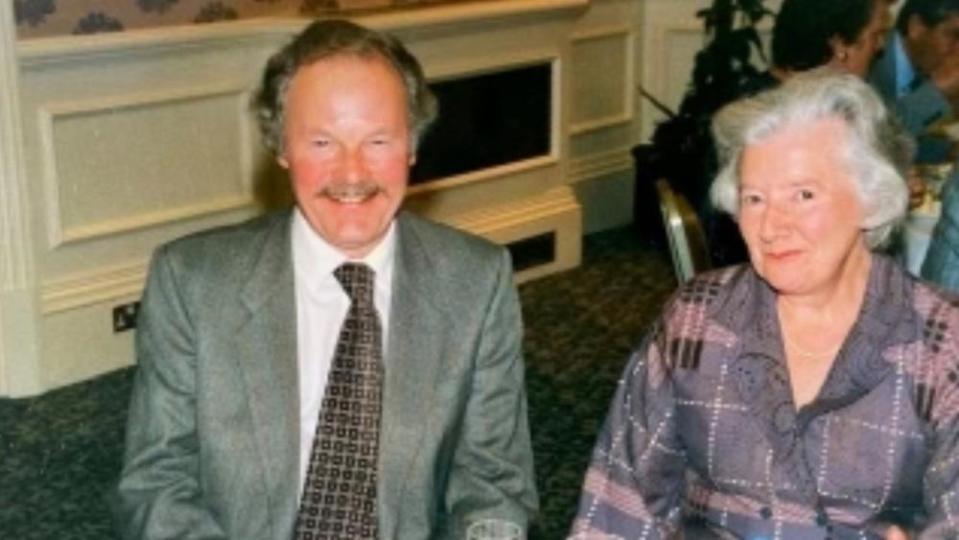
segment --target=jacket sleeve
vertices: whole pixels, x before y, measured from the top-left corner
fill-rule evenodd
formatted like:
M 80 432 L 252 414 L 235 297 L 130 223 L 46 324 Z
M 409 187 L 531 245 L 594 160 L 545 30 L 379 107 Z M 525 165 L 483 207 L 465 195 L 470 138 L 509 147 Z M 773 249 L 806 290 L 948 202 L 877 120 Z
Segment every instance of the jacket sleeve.
M 931 135 L 926 132 L 930 125 L 951 113 L 951 106 L 939 89 L 932 82 L 927 80 L 915 89 L 895 100 L 893 104 L 894 111 L 905 127 L 915 138 L 917 143 L 916 154 L 916 161 L 920 163 L 932 163 L 944 161 L 949 159 L 953 144 L 951 140 L 945 137 Z
M 921 530 L 914 536 L 919 540 L 928 540 L 959 537 L 959 460 L 956 456 L 959 451 L 959 418 L 937 430 L 937 443 L 924 482 L 924 492 L 925 506 L 928 512 L 928 519 Z
M 124 461 L 114 506 L 116 520 L 122 537 L 141 539 L 167 538 L 188 539 L 217 539 L 226 537 L 210 511 L 205 505 L 199 485 L 195 399 L 196 338 L 189 313 L 182 300 L 180 288 L 165 248 L 159 249 L 152 262 L 139 316 L 136 340 L 137 365 L 128 419 Z
M 933 231 L 927 252 L 921 268 L 921 276 L 925 279 L 959 292 L 959 177 L 953 175 L 944 189 L 942 204 L 941 216 Z
M 508 254 L 504 249 L 498 265 L 494 288 L 490 297 L 477 308 L 485 311 L 475 359 L 473 376 L 463 416 L 464 420 L 452 459 L 445 502 L 449 513 L 448 538 L 466 538 L 466 530 L 471 523 L 488 519 L 507 522 L 525 531 L 538 506 L 533 470 L 533 458 L 528 424 L 522 353 L 522 323 L 519 303 Z
M 598 439 L 588 468 L 570 538 L 575 540 L 640 537 L 654 539 L 678 537 L 682 517 L 683 483 L 686 467 L 685 456 L 677 437 L 675 417 L 675 401 L 670 374 L 663 357 L 663 334 L 655 328 L 630 359 L 613 399 L 607 419 Z
M 931 389 L 929 393 L 934 397 L 927 419 L 928 438 L 930 442 L 929 458 L 923 482 L 924 505 L 928 518 L 914 537 L 923 540 L 951 538 L 959 538 L 959 394 L 956 390 L 955 375 L 959 370 L 959 315 L 954 307 L 955 297 L 943 295 L 931 308 L 936 317 L 922 321 L 926 332 L 930 325 L 940 330 L 925 338 L 935 346 L 926 348 L 928 369 L 925 378 Z
M 949 421 L 938 422 L 935 431 L 935 444 L 923 483 L 925 507 L 928 513 L 928 519 L 916 538 L 921 540 L 928 539 L 959 538 L 959 456 L 959 413 L 955 409 L 959 404 L 953 396 L 947 406 L 952 409 Z M 941 401 L 937 406 L 942 406 Z
M 895 111 L 905 127 L 912 134 L 917 137 L 923 133 L 930 124 L 943 117 L 951 111 L 951 106 L 942 93 L 931 81 L 927 80 L 913 90 L 897 99 L 895 103 Z

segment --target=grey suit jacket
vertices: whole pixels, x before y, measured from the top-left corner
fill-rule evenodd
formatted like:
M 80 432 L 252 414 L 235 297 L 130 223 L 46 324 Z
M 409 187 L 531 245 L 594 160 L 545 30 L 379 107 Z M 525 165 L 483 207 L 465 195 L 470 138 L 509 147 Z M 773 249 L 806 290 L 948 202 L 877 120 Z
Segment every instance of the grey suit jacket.
M 299 462 L 297 348 L 289 211 L 181 239 L 158 249 L 151 266 L 137 331 L 137 369 L 128 424 L 126 454 L 115 506 L 118 525 L 126 538 L 213 538 L 290 540 L 297 508 Z M 525 526 L 537 506 L 528 429 L 521 347 L 521 317 L 507 252 L 485 241 L 403 213 L 398 218 L 398 234 L 383 398 L 377 504 L 381 539 L 463 538 L 467 522 L 487 517 L 509 520 Z
M 886 42 L 883 55 L 873 63 L 868 78 L 869 83 L 881 96 L 889 107 L 897 116 L 904 126 L 917 140 L 918 146 L 916 159 L 920 162 L 938 162 L 947 158 L 950 150 L 950 145 L 948 141 L 924 135 L 930 124 L 950 113 L 952 107 L 939 89 L 927 78 L 903 96 L 897 98 L 897 71 L 895 50 L 897 37 L 896 32 L 890 32 Z

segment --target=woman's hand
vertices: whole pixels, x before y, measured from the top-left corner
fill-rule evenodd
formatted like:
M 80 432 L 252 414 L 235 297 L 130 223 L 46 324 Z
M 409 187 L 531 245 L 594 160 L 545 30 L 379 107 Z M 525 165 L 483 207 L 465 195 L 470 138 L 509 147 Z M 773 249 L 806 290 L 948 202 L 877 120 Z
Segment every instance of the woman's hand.
M 909 540 L 909 535 L 900 528 L 896 526 L 893 526 L 886 530 L 885 540 Z

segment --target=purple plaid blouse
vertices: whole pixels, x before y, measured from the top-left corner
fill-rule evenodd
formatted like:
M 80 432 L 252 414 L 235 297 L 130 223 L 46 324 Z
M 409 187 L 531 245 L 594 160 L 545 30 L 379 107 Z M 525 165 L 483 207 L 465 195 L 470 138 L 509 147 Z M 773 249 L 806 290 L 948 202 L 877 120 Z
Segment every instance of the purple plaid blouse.
M 923 538 L 959 538 L 959 297 L 913 279 L 890 259 L 874 254 L 863 308 L 816 399 L 797 411 L 793 403 L 775 307 L 775 293 L 746 265 L 703 274 L 681 287 L 628 363 L 592 457 L 570 538 L 737 538 L 750 539 L 879 538 L 892 522 Z

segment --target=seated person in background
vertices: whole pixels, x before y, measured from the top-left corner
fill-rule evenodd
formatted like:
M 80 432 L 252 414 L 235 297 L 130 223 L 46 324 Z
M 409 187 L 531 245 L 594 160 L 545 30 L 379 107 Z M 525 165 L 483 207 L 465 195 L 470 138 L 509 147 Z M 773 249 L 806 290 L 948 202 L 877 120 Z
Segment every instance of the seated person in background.
M 890 26 L 889 0 L 784 0 L 776 16 L 772 38 L 772 67 L 769 72 L 776 80 L 783 81 L 792 74 L 827 65 L 852 74 L 865 78 L 874 59 L 882 49 Z
M 959 170 L 955 170 L 943 188 L 941 199 L 941 213 L 930 240 L 929 247 L 922 265 L 920 274 L 923 278 L 953 290 L 959 292 Z
M 784 0 L 775 18 L 771 46 L 772 66 L 744 95 L 751 95 L 760 90 L 774 87 L 794 74 L 818 67 L 828 65 L 864 78 L 874 58 L 881 50 L 887 34 L 890 21 L 889 0 Z M 737 227 L 727 214 L 710 207 L 705 212 L 704 226 L 707 232 L 714 266 L 721 266 L 746 261 L 747 253 Z
M 873 65 L 869 78 L 870 82 L 891 106 L 909 131 L 919 142 L 916 162 L 929 163 L 948 161 L 953 153 L 953 143 L 945 138 L 929 136 L 926 132 L 931 124 L 954 113 L 959 103 L 959 0 L 906 0 L 897 17 L 895 32 L 890 33 L 883 57 Z
M 136 338 L 138 364 L 129 417 L 124 464 L 118 489 L 117 516 L 124 538 L 285 539 L 295 538 L 364 539 L 463 538 L 470 523 L 496 519 L 522 531 L 537 505 L 525 403 L 520 311 L 507 251 L 488 242 L 400 211 L 418 139 L 435 115 L 436 105 L 417 60 L 395 39 L 345 21 L 326 20 L 313 23 L 268 61 L 257 103 L 263 137 L 291 178 L 296 208 L 181 239 L 158 249 L 151 265 Z
M 881 538 L 904 532 L 926 538 L 955 538 L 959 531 L 959 387 L 954 379 L 959 366 L 959 300 L 908 275 L 896 262 L 874 252 L 905 213 L 907 192 L 902 176 L 911 140 L 864 81 L 851 75 L 817 70 L 793 76 L 778 88 L 728 106 L 717 115 L 714 130 L 724 162 L 711 192 L 718 206 L 735 215 L 749 249 L 750 263 L 699 275 L 677 291 L 628 364 L 591 460 L 572 534 L 572 538 Z

